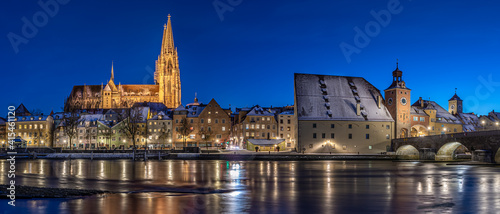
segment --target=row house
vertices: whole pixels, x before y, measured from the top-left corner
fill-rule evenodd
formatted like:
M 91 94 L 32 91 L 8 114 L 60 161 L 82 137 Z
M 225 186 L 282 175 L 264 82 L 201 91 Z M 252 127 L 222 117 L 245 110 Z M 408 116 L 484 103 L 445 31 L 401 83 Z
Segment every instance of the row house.
M 253 150 L 253 145 L 251 149 L 248 146 L 248 139 L 264 139 L 269 140 L 278 138 L 278 123 L 276 117 L 278 110 L 270 108 L 264 108 L 259 106 L 255 106 L 250 109 L 246 108 L 240 109 L 236 109 L 237 111 L 233 116 L 233 122 L 234 124 L 232 129 L 233 137 L 232 135 L 233 144 L 238 147 Z M 265 141 L 269 143 L 273 144 L 274 141 Z M 276 144 L 280 143 L 283 141 L 277 142 L 276 140 Z
M 172 120 L 171 116 L 171 111 L 166 113 L 162 111 L 156 115 L 149 119 L 147 122 L 148 142 L 149 145 L 154 148 L 172 148 L 172 138 L 173 134 L 172 127 Z
M 292 110 L 288 110 L 278 114 L 278 137 L 281 139 L 285 139 L 285 144 L 287 149 L 293 149 L 295 148 L 296 136 L 296 127 L 295 123 L 296 121 L 293 109 Z
M 186 105 L 185 107 L 181 105 L 173 111 L 172 121 L 173 125 L 172 129 L 173 131 L 173 146 L 177 148 L 188 147 L 214 147 L 219 146 L 223 143 L 228 143 L 230 138 L 231 118 L 230 119 L 231 109 L 224 109 L 213 99 L 207 104 L 203 104 L 198 102 L 197 98 L 195 98 L 194 102 Z M 185 127 L 189 131 L 182 132 Z
M 16 137 L 20 137 L 25 141 L 26 145 L 19 145 L 22 147 L 29 147 L 27 148 L 36 147 L 52 147 L 52 135 L 53 119 L 51 115 L 46 115 L 41 114 L 41 115 L 20 116 L 16 116 L 15 121 L 16 126 L 15 133 Z

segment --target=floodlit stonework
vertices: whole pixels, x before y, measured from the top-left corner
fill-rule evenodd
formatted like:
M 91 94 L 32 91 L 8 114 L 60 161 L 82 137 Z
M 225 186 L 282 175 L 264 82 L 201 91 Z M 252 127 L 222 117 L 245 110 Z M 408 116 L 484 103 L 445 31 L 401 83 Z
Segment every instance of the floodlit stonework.
M 170 16 L 169 14 L 167 24 L 164 25 L 164 29 L 161 52 L 156 62 L 155 77 L 155 84 L 142 84 L 126 85 L 116 84 L 114 77 L 114 70 L 112 65 L 110 79 L 106 85 L 84 85 L 74 86 L 71 93 L 65 103 L 65 110 L 74 109 L 100 109 L 123 108 L 127 108 L 138 102 L 160 102 L 164 104 L 169 108 L 177 108 L 181 103 L 181 90 L 180 75 L 177 50 L 174 44 Z

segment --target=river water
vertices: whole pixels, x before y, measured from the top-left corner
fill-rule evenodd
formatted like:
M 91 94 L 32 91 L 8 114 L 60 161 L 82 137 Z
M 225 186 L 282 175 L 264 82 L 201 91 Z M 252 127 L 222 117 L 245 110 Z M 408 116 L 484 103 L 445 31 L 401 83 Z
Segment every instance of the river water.
M 113 191 L 118 193 L 71 199 L 17 199 L 15 209 L 7 205 L 7 200 L 1 200 L 0 208 L 6 213 L 199 213 L 454 213 L 500 213 L 500 166 L 460 166 L 443 163 L 396 162 L 388 161 L 201 161 L 165 160 L 161 161 L 101 160 L 40 160 L 16 161 L 16 183 L 27 186 L 95 189 Z M 0 164 L 0 183 L 7 184 L 8 161 L 2 160 Z M 221 190 L 223 193 L 209 193 L 198 189 L 198 186 Z M 184 193 L 167 192 L 174 189 Z

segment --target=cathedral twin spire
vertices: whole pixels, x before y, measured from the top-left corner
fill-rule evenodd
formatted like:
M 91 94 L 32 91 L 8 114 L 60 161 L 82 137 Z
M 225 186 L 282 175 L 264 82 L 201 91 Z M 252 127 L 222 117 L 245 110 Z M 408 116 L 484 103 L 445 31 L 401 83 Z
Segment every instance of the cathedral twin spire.
M 162 44 L 161 55 L 162 55 L 175 52 L 174 51 L 174 42 L 172 29 L 170 17 L 171 18 L 170 14 L 169 13 L 167 24 L 164 24 L 164 28 Z
M 177 51 L 174 45 L 174 42 L 172 29 L 171 18 L 169 13 L 167 22 L 164 26 L 162 45 L 160 54 L 156 62 L 155 77 L 155 84 L 159 85 L 159 101 L 163 103 L 168 107 L 175 108 L 181 105 L 181 90 L 180 75 Z

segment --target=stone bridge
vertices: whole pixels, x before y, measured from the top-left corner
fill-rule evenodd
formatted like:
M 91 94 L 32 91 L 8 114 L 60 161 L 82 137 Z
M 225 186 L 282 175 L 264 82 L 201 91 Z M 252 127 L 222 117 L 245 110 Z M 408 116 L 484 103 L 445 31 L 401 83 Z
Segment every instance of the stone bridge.
M 395 151 L 399 159 L 428 160 L 446 161 L 471 158 L 472 160 L 485 162 L 500 163 L 500 133 L 499 129 L 494 131 L 484 131 L 464 133 L 446 134 L 420 137 L 393 139 L 392 142 L 392 151 Z

